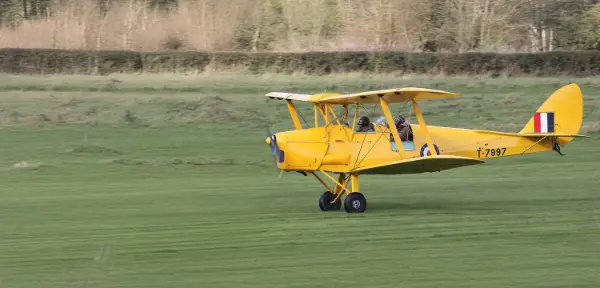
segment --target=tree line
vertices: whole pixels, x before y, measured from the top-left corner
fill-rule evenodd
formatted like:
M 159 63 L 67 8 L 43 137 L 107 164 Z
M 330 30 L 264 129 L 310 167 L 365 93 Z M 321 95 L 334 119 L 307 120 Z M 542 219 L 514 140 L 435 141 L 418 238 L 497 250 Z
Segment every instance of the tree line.
M 227 0 L 0 0 L 0 47 L 23 48 L 58 48 L 62 49 L 150 51 L 173 50 L 204 51 L 368 51 L 493 52 L 531 52 L 565 50 L 600 50 L 600 0 Z

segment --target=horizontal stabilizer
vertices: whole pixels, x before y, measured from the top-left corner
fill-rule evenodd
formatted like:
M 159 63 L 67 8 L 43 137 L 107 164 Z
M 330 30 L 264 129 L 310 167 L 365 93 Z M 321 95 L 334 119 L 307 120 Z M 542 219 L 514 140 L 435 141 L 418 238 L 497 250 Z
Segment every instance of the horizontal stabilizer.
M 589 138 L 589 136 L 577 134 L 559 133 L 525 133 L 521 134 L 515 134 L 517 135 L 527 137 L 574 137 L 572 138 L 579 137 L 584 137 Z
M 438 155 L 434 156 L 420 157 L 401 160 L 373 166 L 360 167 L 349 172 L 360 172 L 360 174 L 377 174 L 381 175 L 390 174 L 413 174 L 429 172 L 437 172 L 450 169 L 484 163 L 484 161 L 475 158 L 447 155 Z
M 526 133 L 519 133 L 501 132 L 497 131 L 477 130 L 471 130 L 478 133 L 491 134 L 509 136 L 532 137 L 532 138 L 543 137 L 556 137 L 577 138 L 584 137 L 589 138 L 589 136 L 579 134 L 567 133 L 536 133 L 532 132 Z

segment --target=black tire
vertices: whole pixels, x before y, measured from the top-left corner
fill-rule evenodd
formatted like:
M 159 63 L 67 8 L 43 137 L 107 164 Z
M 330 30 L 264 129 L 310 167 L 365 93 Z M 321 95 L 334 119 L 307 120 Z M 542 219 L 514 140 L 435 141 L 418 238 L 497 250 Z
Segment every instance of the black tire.
M 327 191 L 322 194 L 322 195 L 319 200 L 319 206 L 322 211 L 329 211 L 340 210 L 341 208 L 341 203 L 340 199 L 333 204 L 329 203 L 335 199 L 335 195 L 328 191 Z
M 347 213 L 362 213 L 366 210 L 367 206 L 367 202 L 366 199 L 363 194 L 362 194 L 358 192 L 355 192 L 351 193 L 345 198 L 344 203 L 344 208 Z

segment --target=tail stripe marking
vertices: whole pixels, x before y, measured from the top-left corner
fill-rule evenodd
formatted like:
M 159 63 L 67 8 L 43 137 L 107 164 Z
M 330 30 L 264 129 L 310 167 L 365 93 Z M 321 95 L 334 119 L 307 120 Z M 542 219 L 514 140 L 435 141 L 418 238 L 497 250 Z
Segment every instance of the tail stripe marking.
M 540 128 L 542 133 L 546 133 L 548 132 L 547 126 L 548 128 L 547 121 L 547 113 L 541 113 L 540 117 L 541 121 Z
M 554 131 L 554 113 L 552 112 L 537 112 L 534 116 L 534 132 L 537 133 L 553 133 Z
M 548 133 L 554 133 L 554 113 L 546 113 L 547 115 L 547 127 Z
M 535 113 L 534 118 L 534 131 L 535 133 L 539 133 L 541 132 L 540 125 L 540 113 Z

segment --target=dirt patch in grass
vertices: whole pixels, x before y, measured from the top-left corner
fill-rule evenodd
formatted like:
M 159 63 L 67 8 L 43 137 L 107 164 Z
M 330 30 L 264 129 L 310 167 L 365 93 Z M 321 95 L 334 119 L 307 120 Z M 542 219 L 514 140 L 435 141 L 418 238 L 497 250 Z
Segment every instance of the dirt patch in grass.
M 178 158 L 172 160 L 171 164 L 176 165 L 196 165 L 200 166 L 207 165 L 240 165 L 233 159 L 228 158 L 222 159 L 214 159 L 202 158 L 182 159 L 178 159 Z
M 101 146 L 95 145 L 82 145 L 74 148 L 68 149 L 67 148 L 66 152 L 71 153 L 76 153 L 95 154 L 121 154 L 121 152 L 117 150 Z
M 22 170 L 37 170 L 55 167 L 52 165 L 37 161 L 22 161 L 12 165 L 11 169 Z
M 188 100 L 180 99 L 176 100 L 168 99 L 157 99 L 157 104 L 161 105 L 166 120 L 177 123 L 237 123 L 263 119 L 266 116 L 258 110 L 252 107 L 254 105 L 240 101 L 234 101 L 226 99 L 220 96 L 205 96 L 199 99 L 192 99 Z
M 583 124 L 581 129 L 581 133 L 585 134 L 589 134 L 600 133 L 600 121 L 595 121 L 597 122 L 587 123 Z
M 232 165 L 251 166 L 264 167 L 271 166 L 274 164 L 266 160 L 262 161 L 241 161 L 230 158 L 185 158 L 163 159 L 155 159 L 151 160 L 143 159 L 138 159 L 119 158 L 115 159 L 111 159 L 101 160 L 100 163 L 107 164 L 116 164 L 130 166 L 170 166 L 168 165 L 177 166 L 183 165 L 202 166 L 227 166 Z
M 113 159 L 101 160 L 100 163 L 116 164 L 128 166 L 152 166 L 156 165 L 156 163 L 149 161 L 141 159 L 133 159 L 120 158 L 116 159 Z

